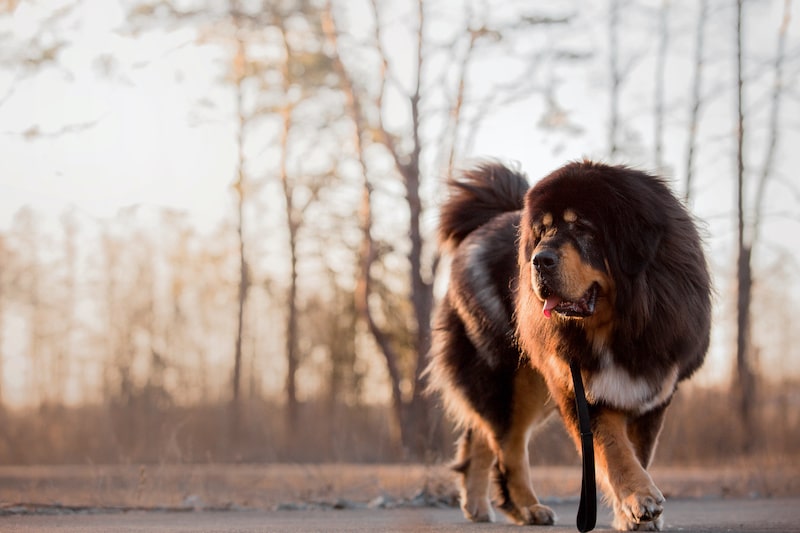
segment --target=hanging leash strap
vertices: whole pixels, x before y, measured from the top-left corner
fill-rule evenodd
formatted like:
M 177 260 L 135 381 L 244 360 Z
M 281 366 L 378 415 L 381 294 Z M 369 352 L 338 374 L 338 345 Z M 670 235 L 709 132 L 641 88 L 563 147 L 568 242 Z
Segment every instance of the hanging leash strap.
M 581 495 L 577 518 L 577 527 L 580 532 L 585 533 L 594 529 L 596 524 L 597 506 L 595 472 L 593 441 L 588 406 L 586 399 L 579 364 L 573 361 L 570 365 L 574 388 L 581 440 L 582 456 L 582 480 Z

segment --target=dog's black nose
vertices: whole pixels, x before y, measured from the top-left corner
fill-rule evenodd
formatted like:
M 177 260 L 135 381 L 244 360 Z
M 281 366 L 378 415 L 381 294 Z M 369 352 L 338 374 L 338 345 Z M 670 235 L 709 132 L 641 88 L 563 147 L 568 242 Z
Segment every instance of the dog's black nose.
M 558 255 L 552 250 L 544 250 L 535 254 L 532 259 L 533 266 L 540 272 L 547 271 L 552 271 L 557 266 L 558 260 Z

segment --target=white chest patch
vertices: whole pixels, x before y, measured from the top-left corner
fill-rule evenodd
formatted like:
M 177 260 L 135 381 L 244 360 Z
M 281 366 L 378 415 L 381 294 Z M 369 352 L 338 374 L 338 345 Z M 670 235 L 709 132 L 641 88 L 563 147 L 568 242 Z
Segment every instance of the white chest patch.
M 587 389 L 587 399 L 591 402 L 601 401 L 618 408 L 644 413 L 665 402 L 670 396 L 674 392 L 678 377 L 678 367 L 674 367 L 660 384 L 651 384 L 646 380 L 640 377 L 634 377 L 626 370 L 615 365 L 610 354 L 604 354 L 602 368 L 589 377 Z

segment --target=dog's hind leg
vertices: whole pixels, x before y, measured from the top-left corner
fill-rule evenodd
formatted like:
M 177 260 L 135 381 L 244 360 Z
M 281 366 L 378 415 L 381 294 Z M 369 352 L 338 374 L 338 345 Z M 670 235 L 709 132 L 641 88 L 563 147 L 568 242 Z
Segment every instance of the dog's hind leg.
M 550 508 L 541 504 L 533 489 L 530 476 L 529 457 L 527 450 L 527 438 L 522 442 L 504 442 L 495 467 L 495 479 L 497 486 L 497 498 L 499 508 L 513 521 L 519 524 L 548 525 L 554 524 L 557 518 L 555 512 Z
M 553 411 L 553 405 L 546 404 L 547 390 L 541 375 L 525 366 L 519 370 L 515 378 L 515 398 L 510 428 L 497 442 L 498 450 L 497 454 L 498 460 L 495 467 L 495 479 L 497 486 L 499 507 L 510 519 L 519 524 L 552 525 L 557 518 L 555 512 L 547 506 L 541 504 L 533 489 L 530 474 L 528 443 L 534 428 L 548 418 Z
M 464 432 L 459 440 L 456 462 L 452 468 L 463 475 L 460 496 L 461 507 L 465 517 L 475 522 L 490 522 L 495 520 L 490 500 L 490 471 L 495 461 L 495 456 L 485 435 L 479 430 L 468 428 Z

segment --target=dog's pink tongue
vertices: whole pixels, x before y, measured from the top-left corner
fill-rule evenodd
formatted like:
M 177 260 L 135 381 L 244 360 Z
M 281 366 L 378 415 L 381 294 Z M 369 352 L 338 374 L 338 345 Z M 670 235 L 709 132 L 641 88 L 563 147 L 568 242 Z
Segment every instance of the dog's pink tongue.
M 545 299 L 543 309 L 543 313 L 546 318 L 550 318 L 552 313 L 552 309 L 558 305 L 562 299 L 556 296 L 551 296 Z

